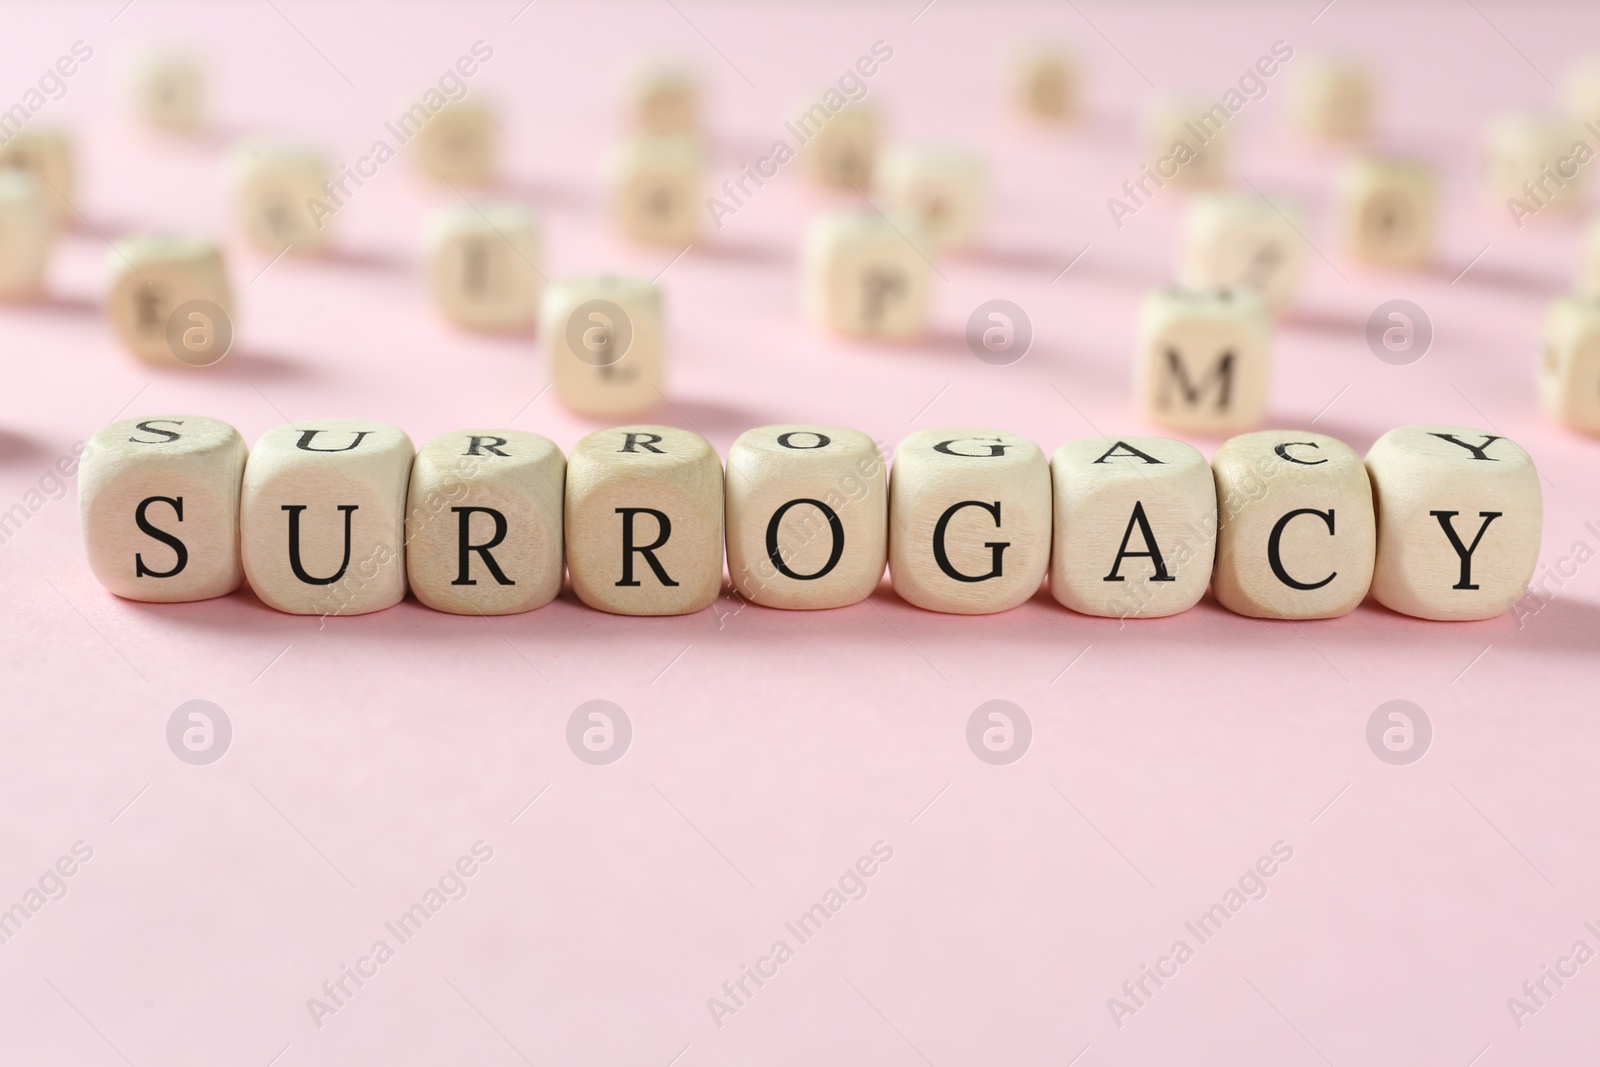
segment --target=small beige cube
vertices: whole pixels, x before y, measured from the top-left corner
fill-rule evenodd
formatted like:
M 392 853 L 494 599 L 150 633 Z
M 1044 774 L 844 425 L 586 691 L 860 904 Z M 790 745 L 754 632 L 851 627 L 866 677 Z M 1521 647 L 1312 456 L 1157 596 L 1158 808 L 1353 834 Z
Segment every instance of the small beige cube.
M 235 222 L 241 234 L 256 250 L 276 256 L 287 248 L 296 253 L 313 254 L 324 250 L 331 242 L 331 216 L 337 209 L 336 200 L 326 187 L 327 169 L 322 153 L 306 144 L 260 141 L 244 144 L 234 151 L 229 162 Z
M 357 615 L 392 607 L 406 593 L 405 524 L 408 485 L 414 451 L 410 439 L 398 428 L 371 420 L 335 419 L 306 420 L 268 430 L 257 442 L 246 465 L 241 501 L 241 543 L 244 571 L 253 590 L 263 602 L 282 612 L 307 615 Z
M 710 606 L 721 592 L 723 568 L 723 474 L 720 459 L 707 441 L 693 432 L 665 426 L 631 425 L 596 431 L 577 442 L 568 459 L 565 505 L 565 532 L 573 590 L 586 605 L 615 614 L 656 616 L 692 613 Z
M 1184 227 L 1181 277 L 1185 285 L 1196 288 L 1244 288 L 1260 293 L 1272 311 L 1283 312 L 1292 303 L 1301 283 L 1306 255 L 1299 214 L 1292 206 L 1277 205 L 1257 195 L 1228 192 L 1206 192 L 1197 195 L 1187 208 Z
M 425 176 L 441 182 L 482 186 L 491 183 L 496 178 L 498 130 L 495 108 L 485 100 L 463 99 L 446 103 L 417 125 L 416 131 L 410 142 L 416 166 Z M 406 123 L 406 116 L 401 116 L 400 123 Z
M 1265 413 L 1270 375 L 1271 323 L 1266 304 L 1256 293 L 1245 289 L 1191 290 L 1168 287 L 1149 294 L 1141 309 L 1134 389 L 1144 414 L 1154 422 L 1182 431 L 1211 434 L 1233 433 L 1257 425 Z
M 1161 177 L 1180 186 L 1201 187 L 1216 185 L 1225 179 L 1228 168 L 1232 135 L 1229 126 L 1233 117 L 1221 103 L 1197 98 L 1162 97 L 1148 107 L 1145 117 L 1145 130 L 1149 153 L 1156 162 L 1154 168 Z
M 667 65 L 659 65 L 642 70 L 635 76 L 632 88 L 633 126 L 639 133 L 662 135 L 695 133 L 699 125 L 699 91 L 693 74 L 689 69 Z
M 544 280 L 540 270 L 540 229 L 533 210 L 519 204 L 457 205 L 446 207 L 432 218 L 425 236 L 425 255 L 434 302 L 449 321 L 472 330 L 514 331 L 530 329 L 537 321 Z
M 1574 286 L 1576 293 L 1587 296 L 1600 298 L 1600 216 L 1589 222 L 1585 228 L 1580 251 L 1580 258 Z
M 1050 566 L 1050 592 L 1065 607 L 1089 615 L 1120 618 L 1163 618 L 1189 609 L 1202 598 L 1211 580 L 1217 527 L 1217 503 L 1211 468 L 1200 451 L 1181 441 L 1152 437 L 1089 437 L 1068 442 L 1058 449 L 1051 462 L 1054 503 L 1053 547 Z
M 821 217 L 810 225 L 804 249 L 804 304 L 810 318 L 825 329 L 851 337 L 899 341 L 914 339 L 925 329 L 932 288 L 932 266 L 917 242 L 927 242 L 913 220 L 851 213 Z
M 1590 57 L 1582 60 L 1570 67 L 1564 81 L 1564 99 L 1566 110 L 1571 117 L 1581 123 L 1591 122 L 1600 123 L 1600 57 Z
M 165 133 L 191 134 L 201 129 L 205 115 L 205 82 L 203 68 L 194 56 L 178 50 L 160 49 L 145 53 L 136 59 L 129 73 L 128 96 L 132 113 L 148 128 Z
M 784 424 L 747 430 L 731 446 L 727 462 L 726 520 L 728 569 L 736 591 L 747 600 L 769 607 L 792 609 L 835 608 L 859 602 L 873 592 L 882 578 L 887 557 L 888 514 L 887 467 L 873 440 L 859 431 L 831 426 Z
M 626 418 L 650 411 L 663 401 L 664 335 L 660 289 L 640 278 L 605 275 L 562 280 L 549 286 L 542 301 L 539 330 L 548 355 L 550 381 L 559 400 L 572 411 L 591 418 Z
M 1077 65 L 1070 53 L 1054 48 L 1035 48 L 1026 52 L 1017 60 L 1015 68 L 1015 91 L 1017 105 L 1025 116 L 1045 122 L 1061 122 L 1075 117 L 1079 110 L 1079 77 Z
M 820 98 L 806 107 L 786 128 L 801 146 L 800 153 L 806 171 L 814 181 L 824 185 L 866 193 L 871 189 L 875 171 L 879 140 L 879 125 L 875 109 L 870 104 L 847 102 L 838 89 L 830 89 Z
M 890 481 L 890 569 L 894 590 L 911 604 L 930 610 L 960 614 L 987 614 L 1015 608 L 1037 593 L 1045 576 L 1051 554 L 1052 494 L 1049 465 L 1042 451 L 1030 440 L 992 429 L 952 428 L 920 430 L 907 436 L 896 449 Z
M 43 192 L 53 223 L 59 227 L 77 213 L 73 201 L 76 189 L 74 159 L 71 140 L 63 130 L 30 124 L 14 133 L 0 143 L 0 170 L 20 169 L 31 173 L 43 184 Z
M 529 611 L 549 603 L 560 593 L 564 572 L 564 500 L 565 460 L 558 446 L 541 435 L 510 429 L 469 429 L 442 434 L 418 450 L 411 469 L 406 517 L 406 569 L 410 588 L 420 602 L 433 609 L 463 615 L 501 615 Z
M 1449 426 L 1406 426 L 1389 431 L 1376 441 L 1365 458 L 1379 517 L 1376 566 L 1371 593 L 1382 604 L 1406 615 L 1441 621 L 1488 619 L 1501 614 L 1524 595 L 1538 558 L 1542 525 L 1542 498 L 1538 473 L 1527 451 L 1509 439 L 1478 429 Z
M 1581 125 L 1563 115 L 1531 112 L 1512 112 L 1499 115 L 1488 126 L 1486 155 L 1489 194 L 1497 206 L 1510 200 L 1516 217 L 1548 209 L 1569 214 L 1582 209 L 1586 185 L 1585 166 L 1594 156 L 1593 149 L 1583 140 Z
M 1437 192 L 1433 170 L 1425 164 L 1388 159 L 1366 158 L 1353 161 L 1341 172 L 1338 195 L 1344 246 L 1355 260 L 1372 265 L 1409 268 L 1426 266 L 1434 256 Z
M 1219 603 L 1235 613 L 1251 617 L 1294 620 L 1331 618 L 1345 615 L 1361 603 L 1370 588 L 1374 569 L 1376 526 L 1372 491 L 1363 461 L 1348 445 L 1329 436 L 1301 431 L 1263 431 L 1232 438 L 1220 447 L 1212 459 L 1220 521 L 1212 588 Z
M 44 188 L 33 174 L 22 171 L 0 171 L 0 301 L 25 300 L 39 296 L 45 288 L 45 275 L 55 235 L 55 230 Z
M 1600 300 L 1592 296 L 1564 296 L 1553 303 L 1546 317 L 1543 341 L 1543 353 L 1539 370 L 1539 388 L 1546 411 L 1565 426 L 1591 434 L 1600 434 Z
M 1361 140 L 1369 134 L 1374 93 L 1371 78 L 1365 66 L 1357 62 L 1333 57 L 1312 57 L 1296 63 L 1289 80 L 1288 109 L 1292 128 L 1303 137 L 1322 142 L 1349 142 Z
M 692 139 L 683 135 L 657 135 L 634 138 L 621 148 L 611 162 L 613 206 L 619 228 L 632 241 L 680 248 L 695 240 L 704 208 L 701 195 L 702 163 L 700 150 Z
M 131 600 L 166 603 L 205 600 L 237 590 L 243 577 L 239 546 L 240 488 L 248 451 L 240 434 L 225 422 L 199 416 L 179 415 L 119 420 L 95 432 L 82 456 L 79 477 L 79 510 L 85 550 L 91 570 L 107 591 Z
M 984 209 L 984 168 L 980 156 L 973 151 L 935 147 L 904 147 L 884 153 L 880 184 L 886 211 L 915 220 L 934 250 L 953 251 L 970 248 L 977 240 Z
M 225 356 L 233 340 L 232 297 L 222 253 L 214 241 L 200 236 L 155 234 L 130 237 L 117 241 L 107 257 L 109 280 L 105 314 L 120 341 L 132 354 L 154 363 L 205 366 Z

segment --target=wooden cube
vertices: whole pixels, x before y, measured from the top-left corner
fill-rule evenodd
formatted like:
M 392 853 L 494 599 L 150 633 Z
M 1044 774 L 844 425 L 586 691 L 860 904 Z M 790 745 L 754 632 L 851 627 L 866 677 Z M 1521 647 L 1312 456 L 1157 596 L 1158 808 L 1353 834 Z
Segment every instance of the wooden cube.
M 1509 439 L 1478 429 L 1449 426 L 1409 426 L 1391 430 L 1374 443 L 1366 458 L 1378 513 L 1377 558 L 1371 593 L 1383 605 L 1405 614 L 1432 620 L 1476 620 L 1498 616 L 1524 595 L 1538 558 L 1542 521 L 1542 500 L 1538 473 L 1526 450 Z
M 1075 117 L 1079 110 L 1079 79 L 1077 66 L 1072 56 L 1062 50 L 1051 48 L 1037 48 L 1024 53 L 1015 64 L 1015 87 L 1016 101 L 1022 113 L 1031 118 L 1047 122 L 1061 122 Z
M 0 170 L 0 300 L 23 300 L 40 295 L 44 291 L 45 274 L 55 235 L 55 230 L 44 188 L 32 173 Z
M 638 132 L 645 134 L 692 134 L 698 129 L 699 95 L 693 72 L 684 68 L 664 65 L 647 68 L 636 75 L 633 86 L 633 125 Z
M 30 124 L 4 140 L 0 145 L 0 170 L 20 169 L 32 173 L 43 185 L 43 195 L 54 224 L 59 227 L 77 213 L 73 201 L 76 191 L 74 159 L 70 139 L 63 130 Z
M 1043 452 L 1032 441 L 992 429 L 952 428 L 920 430 L 907 436 L 897 448 L 890 479 L 890 569 L 894 590 L 909 603 L 929 610 L 962 614 L 984 614 L 1007 610 L 1029 600 L 1039 589 L 1050 560 L 1052 495 L 1049 467 Z
M 419 125 L 411 141 L 416 165 L 425 176 L 442 182 L 486 186 L 496 177 L 498 134 L 496 114 L 493 106 L 485 101 L 464 99 L 446 103 Z
M 1510 200 L 1519 223 L 1524 214 L 1534 214 L 1547 208 L 1570 215 L 1583 207 L 1586 182 L 1584 165 L 1594 155 L 1583 139 L 1581 125 L 1563 115 L 1532 112 L 1512 112 L 1499 115 L 1488 125 L 1486 163 L 1489 191 L 1496 207 Z
M 1302 431 L 1263 431 L 1232 438 L 1220 447 L 1212 459 L 1220 521 L 1212 588 L 1220 604 L 1239 615 L 1275 619 L 1319 619 L 1343 616 L 1361 603 L 1370 588 L 1374 569 L 1376 534 L 1373 495 L 1361 458 L 1346 444 L 1329 436 Z
M 459 205 L 448 206 L 433 217 L 425 236 L 425 254 L 435 303 L 449 321 L 469 329 L 511 331 L 531 328 L 537 320 L 544 281 L 540 268 L 539 225 L 533 210 L 519 204 Z
M 1145 118 L 1146 139 L 1151 157 L 1157 161 L 1154 168 L 1162 179 L 1185 187 L 1203 187 L 1217 184 L 1225 179 L 1229 164 L 1231 137 L 1229 126 L 1232 116 L 1222 104 L 1195 98 L 1163 97 L 1154 102 L 1147 110 Z
M 984 170 L 981 158 L 972 151 L 931 147 L 912 147 L 893 150 L 884 155 L 881 177 L 881 187 L 886 211 L 915 220 L 935 250 L 948 251 L 970 248 L 976 241 L 983 214 Z
M 117 241 L 107 258 L 110 280 L 105 313 L 120 341 L 133 354 L 155 363 L 184 363 L 203 367 L 225 356 L 233 340 L 232 298 L 222 254 L 215 242 L 201 236 L 156 234 L 130 237 Z
M 79 507 L 84 546 L 92 572 L 106 589 L 129 600 L 164 603 L 201 600 L 228 594 L 240 586 L 243 576 L 239 546 L 240 487 L 248 453 L 243 439 L 231 425 L 208 417 L 180 415 L 119 420 L 95 432 L 82 456 L 79 478 Z
M 695 141 L 684 135 L 661 135 L 635 138 L 626 143 L 612 160 L 613 207 L 620 230 L 629 240 L 680 248 L 696 239 L 704 207 L 701 192 L 702 157 Z
M 130 72 L 128 94 L 132 112 L 147 127 L 165 133 L 194 133 L 202 127 L 205 110 L 204 71 L 195 57 L 180 51 L 162 49 L 146 53 L 136 60 Z
M 822 98 L 811 104 L 786 126 L 800 143 L 800 152 L 806 172 L 819 184 L 866 193 L 872 188 L 879 140 L 879 127 L 876 111 L 868 104 L 846 102 L 837 89 L 830 89 Z
M 1580 295 L 1600 298 L 1600 217 L 1586 225 L 1580 251 L 1580 259 L 1573 290 Z
M 317 253 L 329 246 L 331 235 L 329 220 L 337 205 L 325 187 L 327 175 L 325 159 L 318 150 L 302 144 L 263 141 L 246 144 L 234 151 L 229 164 L 236 224 L 248 243 L 261 252 L 277 255 L 287 247 L 295 253 Z
M 1313 140 L 1331 142 L 1346 142 L 1359 140 L 1369 135 L 1374 91 L 1367 69 L 1359 63 L 1338 58 L 1312 57 L 1296 65 L 1289 82 L 1289 114 L 1292 126 L 1300 135 Z
M 1135 392 L 1144 413 L 1154 422 L 1183 431 L 1214 434 L 1234 432 L 1257 425 L 1265 412 L 1270 374 L 1271 325 L 1266 305 L 1258 295 L 1245 289 L 1191 290 L 1169 287 L 1150 294 L 1142 305 L 1135 373 Z
M 872 439 L 858 431 L 832 426 L 785 424 L 749 429 L 733 442 L 727 461 L 726 521 L 728 569 L 736 591 L 747 600 L 770 607 L 794 609 L 834 608 L 856 603 L 873 593 L 882 577 L 887 557 L 888 504 L 886 464 Z
M 887 340 L 908 340 L 920 335 L 926 324 L 932 285 L 932 265 L 916 242 L 926 241 L 912 220 L 851 213 L 823 217 L 811 223 L 804 250 L 804 302 L 809 316 L 822 327 L 847 336 Z
M 1424 266 L 1433 259 L 1437 200 L 1436 184 L 1432 169 L 1424 164 L 1385 159 L 1367 158 L 1354 161 L 1342 172 L 1338 191 L 1344 243 L 1353 259 L 1374 265 L 1412 268 Z
M 1551 307 L 1546 318 L 1539 375 L 1540 394 L 1547 412 L 1568 427 L 1592 434 L 1600 434 L 1600 300 L 1592 296 L 1567 296 L 1558 299 Z
M 1301 283 L 1305 260 L 1305 243 L 1298 230 L 1304 225 L 1294 208 L 1272 203 L 1259 196 L 1228 192 L 1208 192 L 1197 195 L 1186 210 L 1181 275 L 1185 285 L 1197 288 L 1244 288 L 1260 293 L 1273 312 L 1284 311 L 1293 301 Z
M 1103 617 L 1164 617 L 1187 610 L 1200 600 L 1211 581 L 1217 524 L 1216 494 L 1210 465 L 1199 451 L 1184 442 L 1156 437 L 1090 437 L 1062 444 L 1051 461 L 1054 504 L 1053 545 L 1050 567 L 1050 591 L 1057 601 L 1076 612 Z
M 337 419 L 306 420 L 268 430 L 257 442 L 246 465 L 241 501 L 241 542 L 243 566 L 252 589 L 264 603 L 285 613 L 313 615 L 358 615 L 394 606 L 406 592 L 405 513 L 414 446 L 403 431 L 373 420 Z
M 565 459 L 556 444 L 541 435 L 510 429 L 467 429 L 439 435 L 419 449 L 411 469 L 406 516 L 406 571 L 411 589 L 419 601 L 433 609 L 463 615 L 500 615 L 529 611 L 551 602 L 560 592 L 564 574 L 564 501 Z
M 1578 122 L 1600 122 L 1600 58 L 1588 57 L 1570 67 L 1564 80 L 1564 99 L 1566 112 Z
M 699 611 L 711 605 L 721 591 L 723 567 L 723 472 L 718 456 L 705 439 L 689 431 L 664 426 L 632 425 L 602 429 L 579 440 L 568 459 L 565 506 L 565 533 L 573 590 L 586 605 L 611 613 L 630 615 L 674 615 Z
M 595 418 L 623 418 L 649 411 L 662 402 L 664 329 L 659 288 L 643 279 L 610 275 L 565 279 L 549 285 L 542 302 L 539 328 L 548 356 L 550 381 L 559 400 L 576 413 Z

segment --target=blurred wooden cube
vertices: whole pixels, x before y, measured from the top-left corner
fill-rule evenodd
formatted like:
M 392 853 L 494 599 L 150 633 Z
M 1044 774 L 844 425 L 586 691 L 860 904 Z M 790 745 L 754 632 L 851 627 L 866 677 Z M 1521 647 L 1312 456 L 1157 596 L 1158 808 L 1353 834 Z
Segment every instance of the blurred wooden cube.
M 156 234 L 125 238 L 116 242 L 107 258 L 110 278 L 105 313 L 122 344 L 138 357 L 158 363 L 184 363 L 203 367 L 225 356 L 233 341 L 232 297 L 222 253 L 216 243 L 201 236 Z
M 541 257 L 539 225 L 533 210 L 519 204 L 457 205 L 445 208 L 432 218 L 425 236 L 425 251 L 431 287 L 437 306 L 449 321 L 472 330 L 509 331 L 528 329 L 537 321 L 544 282 L 539 265 Z
M 609 275 L 563 279 L 550 285 L 542 299 L 539 331 L 547 353 L 550 381 L 559 400 L 576 413 L 598 419 L 624 418 L 652 410 L 661 403 L 664 368 L 664 333 L 660 290 L 645 279 Z
M 933 267 L 916 243 L 928 241 L 912 219 L 893 220 L 872 214 L 850 213 L 821 217 L 810 225 L 804 249 L 803 303 L 813 321 L 830 330 L 852 337 L 897 340 L 913 339 L 925 329 L 931 293 Z

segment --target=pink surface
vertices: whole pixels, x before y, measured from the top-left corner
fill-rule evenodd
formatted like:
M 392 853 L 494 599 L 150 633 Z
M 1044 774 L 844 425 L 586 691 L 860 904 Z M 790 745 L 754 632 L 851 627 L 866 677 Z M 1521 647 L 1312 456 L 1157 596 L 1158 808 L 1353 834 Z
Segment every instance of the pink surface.
M 1599 926 L 1594 699 L 1600 592 L 1587 564 L 1532 618 L 1431 625 L 1368 605 L 1342 620 L 1287 626 L 1235 617 L 1208 601 L 1178 618 L 1127 624 L 1069 614 L 1045 595 L 1000 617 L 950 617 L 915 610 L 884 588 L 867 604 L 812 615 L 719 605 L 682 619 L 609 618 L 572 600 L 495 622 L 436 614 L 411 601 L 375 616 L 321 621 L 273 613 L 247 594 L 195 605 L 133 605 L 100 590 L 83 562 L 73 497 L 47 501 L 1 549 L 0 909 L 18 901 L 80 839 L 94 854 L 0 951 L 0 1062 L 77 1064 L 620 1063 L 655 1064 L 1568 1064 L 1592 1055 L 1600 964 L 1587 964 L 1518 1028 L 1505 1001 Z M 1048 8 L 906 3 L 778 8 L 706 4 L 497 5 L 257 4 L 173 6 L 14 8 L 0 37 L 0 97 L 15 98 L 77 38 L 95 55 L 35 121 L 69 123 L 80 147 L 82 225 L 59 248 L 48 304 L 1 310 L 0 508 L 22 500 L 56 459 L 114 415 L 192 411 L 233 421 L 249 440 L 289 418 L 352 414 L 398 423 L 417 441 L 462 425 L 515 424 L 569 445 L 594 426 L 564 413 L 548 392 L 536 340 L 468 337 L 441 324 L 424 297 L 415 252 L 426 212 L 454 200 L 392 162 L 339 215 L 341 255 L 319 263 L 230 252 L 240 308 L 236 353 L 210 372 L 149 370 L 118 351 L 97 311 L 108 235 L 158 226 L 224 230 L 223 151 L 239 133 L 295 132 L 352 162 L 406 97 L 482 39 L 496 50 L 471 87 L 502 102 L 509 129 L 508 189 L 544 209 L 551 275 L 618 267 L 654 275 L 672 254 L 623 246 L 608 228 L 600 180 L 630 62 L 659 53 L 688 59 L 707 80 L 715 181 L 765 153 L 787 118 L 881 39 L 895 54 L 869 84 L 894 138 L 972 143 L 991 159 L 995 201 L 982 254 L 941 262 L 930 339 L 900 350 L 833 342 L 800 320 L 796 250 L 807 219 L 834 205 L 790 168 L 666 273 L 672 403 L 657 418 L 704 432 L 721 451 L 747 426 L 805 419 L 853 425 L 890 444 L 919 426 L 997 424 L 1053 448 L 1093 431 L 1150 432 L 1131 408 L 1129 360 L 1136 304 L 1172 265 L 1183 197 L 1169 189 L 1117 231 L 1103 203 L 1145 158 L 1132 119 L 1157 87 L 1217 98 L 1270 45 L 1358 51 L 1382 70 L 1385 141 L 1446 167 L 1442 263 L 1427 276 L 1368 274 L 1339 256 L 1329 209 L 1334 163 L 1283 136 L 1284 76 L 1240 116 L 1239 173 L 1305 203 L 1315 248 L 1302 310 L 1277 336 L 1271 422 L 1335 433 L 1362 451 L 1391 425 L 1429 421 L 1488 426 L 1528 447 L 1547 479 L 1543 568 L 1599 536 L 1595 444 L 1548 424 L 1532 388 L 1541 316 L 1576 264 L 1577 224 L 1540 219 L 1518 232 L 1475 182 L 1480 129 L 1500 106 L 1548 106 L 1562 71 L 1600 29 L 1600 12 L 1524 5 L 1316 5 Z M 145 37 L 193 42 L 213 67 L 218 129 L 201 143 L 161 143 L 134 132 L 114 104 L 118 59 Z M 1089 119 L 1066 135 L 1010 120 L 1002 77 L 1012 45 L 1040 29 L 1074 43 L 1088 68 Z M 1038 332 L 1028 358 L 1004 369 L 979 363 L 961 340 L 970 309 L 996 296 L 1022 304 Z M 1361 335 L 1369 311 L 1396 296 L 1424 306 L 1438 334 L 1422 362 L 1398 368 L 1372 358 Z M 1364 741 L 1372 710 L 1397 697 L 1417 702 L 1433 720 L 1432 750 L 1410 767 L 1380 763 Z M 1014 700 L 1032 718 L 1032 748 L 1009 767 L 980 763 L 964 740 L 968 715 L 989 699 Z M 564 740 L 568 715 L 591 698 L 615 701 L 632 720 L 632 749 L 609 767 L 580 763 Z M 172 709 L 199 697 L 226 709 L 232 748 L 210 767 L 180 763 L 164 739 Z M 494 854 L 408 944 L 385 929 L 481 839 Z M 1281 840 L 1294 854 L 1207 944 L 1185 930 Z M 881 840 L 894 854 L 811 941 L 785 930 Z M 1119 1028 L 1106 1002 L 1182 937 L 1196 954 Z M 396 954 L 319 1028 L 306 1001 L 383 938 Z M 706 1003 L 782 938 L 795 955 L 718 1027 Z

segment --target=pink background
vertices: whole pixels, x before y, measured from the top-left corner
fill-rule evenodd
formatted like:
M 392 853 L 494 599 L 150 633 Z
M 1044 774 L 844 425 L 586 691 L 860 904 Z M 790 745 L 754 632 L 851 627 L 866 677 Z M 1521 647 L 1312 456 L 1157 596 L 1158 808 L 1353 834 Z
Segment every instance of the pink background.
M 1178 618 L 1127 624 L 1069 614 L 1046 595 L 998 617 L 948 617 L 909 608 L 885 586 L 869 603 L 815 615 L 719 605 L 680 619 L 610 618 L 573 600 L 492 622 L 403 605 L 374 616 L 320 620 L 276 614 L 246 593 L 194 605 L 140 606 L 105 594 L 84 565 L 71 494 L 43 506 L 0 551 L 0 909 L 81 838 L 95 854 L 0 952 L 0 1061 L 22 1064 L 636 1063 L 721 1064 L 1560 1064 L 1593 1055 L 1600 963 L 1589 964 L 1518 1030 L 1504 1003 L 1600 919 L 1594 700 L 1600 596 L 1591 564 L 1525 623 L 1427 624 L 1369 605 L 1340 620 L 1289 626 L 1235 617 L 1208 601 Z M 1547 106 L 1600 12 L 1522 4 L 1320 5 L 1137 7 L 887 3 L 777 7 L 675 3 L 480 5 L 253 3 L 181 6 L 137 3 L 11 8 L 0 43 L 0 98 L 9 103 L 78 38 L 95 54 L 35 123 L 69 123 L 79 148 L 81 225 L 59 245 L 46 304 L 0 309 L 0 510 L 21 499 L 56 459 L 116 414 L 212 414 L 255 437 L 286 420 L 346 414 L 395 422 L 418 442 L 461 425 L 517 425 L 569 446 L 594 425 L 566 414 L 548 393 L 537 339 L 470 337 L 443 324 L 424 297 L 416 257 L 423 218 L 456 198 L 391 162 L 338 217 L 340 254 L 321 262 L 269 258 L 229 245 L 239 310 L 236 352 L 211 371 L 149 369 L 118 350 L 98 312 L 108 235 L 160 226 L 226 231 L 221 159 L 239 134 L 291 132 L 353 162 L 399 105 L 482 38 L 496 50 L 470 88 L 504 105 L 509 194 L 538 204 L 547 222 L 546 274 L 662 269 L 673 252 L 625 247 L 608 226 L 600 175 L 621 127 L 623 71 L 643 56 L 681 57 L 704 74 L 714 182 L 764 153 L 786 119 L 881 39 L 895 55 L 869 83 L 893 138 L 977 145 L 992 162 L 993 206 L 981 254 L 942 261 L 928 340 L 894 349 L 832 341 L 800 319 L 797 246 L 808 218 L 838 205 L 789 168 L 667 272 L 670 423 L 698 428 L 722 451 L 743 428 L 780 421 L 836 421 L 891 443 L 921 426 L 993 424 L 1054 447 L 1090 432 L 1153 432 L 1132 409 L 1129 360 L 1137 301 L 1170 274 L 1184 199 L 1169 188 L 1118 231 L 1103 203 L 1147 157 L 1133 120 L 1157 87 L 1216 98 L 1280 38 L 1297 56 L 1238 120 L 1239 174 L 1305 204 L 1314 254 L 1300 311 L 1277 334 L 1271 422 L 1333 433 L 1361 450 L 1394 424 L 1440 421 L 1490 427 L 1528 447 L 1547 479 L 1543 568 L 1596 535 L 1595 444 L 1549 424 L 1533 390 L 1541 315 L 1577 264 L 1578 224 L 1544 217 L 1518 232 L 1476 179 L 1482 124 L 1500 106 Z M 1445 167 L 1441 264 L 1427 275 L 1370 274 L 1340 255 L 1329 208 L 1335 159 L 1283 134 L 1286 75 L 1315 51 L 1357 51 L 1381 69 L 1384 140 Z M 117 66 L 135 41 L 190 41 L 210 61 L 216 128 L 200 142 L 164 143 L 137 132 L 117 105 Z M 1009 115 L 1004 74 L 1013 45 L 1044 30 L 1082 51 L 1090 115 L 1069 133 L 1026 128 Z M 1295 852 L 1252 903 L 1119 1030 L 1105 1004 L 1280 839 Z M 305 1004 L 481 838 L 495 853 L 453 901 L 319 1030 Z M 705 1006 L 880 839 L 895 852 L 853 901 L 719 1029 Z M 967 353 L 961 330 L 976 304 L 999 296 L 1026 308 L 1038 338 L 1020 364 L 991 368 Z M 1438 336 L 1422 362 L 1397 368 L 1372 358 L 1361 331 L 1375 305 L 1400 296 L 1425 307 Z M 584 765 L 565 744 L 567 716 L 588 699 L 614 700 L 633 721 L 633 748 L 612 766 Z M 964 741 L 968 715 L 989 699 L 1014 700 L 1032 717 L 1033 747 L 1010 767 L 980 763 Z M 172 709 L 195 697 L 217 702 L 233 721 L 232 749 L 211 767 L 180 763 L 164 741 Z M 1436 734 L 1421 762 L 1394 768 L 1367 750 L 1367 717 L 1397 697 L 1424 707 Z

